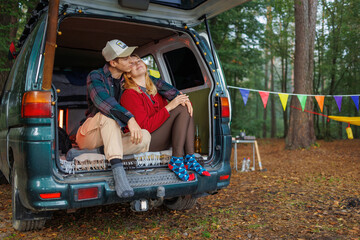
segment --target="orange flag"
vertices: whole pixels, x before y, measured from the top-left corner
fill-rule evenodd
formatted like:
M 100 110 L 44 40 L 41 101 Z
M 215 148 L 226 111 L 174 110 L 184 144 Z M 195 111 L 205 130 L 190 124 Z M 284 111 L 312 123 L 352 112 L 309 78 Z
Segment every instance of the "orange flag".
M 269 95 L 269 92 L 265 92 L 259 91 L 259 93 L 261 97 L 264 107 L 265 109 L 266 107 Z
M 316 99 L 321 111 L 322 113 L 323 111 L 324 100 L 325 96 L 315 96 L 315 100 Z

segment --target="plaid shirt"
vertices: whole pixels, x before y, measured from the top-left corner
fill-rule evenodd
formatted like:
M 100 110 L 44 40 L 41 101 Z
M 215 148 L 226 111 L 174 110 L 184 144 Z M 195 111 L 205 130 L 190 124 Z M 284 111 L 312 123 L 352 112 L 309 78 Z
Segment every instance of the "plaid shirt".
M 96 113 L 100 112 L 106 116 L 116 120 L 121 127 L 125 127 L 127 123 L 130 118 L 134 117 L 132 113 L 131 113 L 119 104 L 121 96 L 120 93 L 119 99 L 115 99 L 114 88 L 114 81 L 119 81 L 113 78 L 109 69 L 109 65 L 105 63 L 104 67 L 90 72 L 87 78 L 87 93 L 88 109 L 86 113 L 86 117 L 92 117 L 96 115 Z M 171 100 L 176 97 L 179 93 L 179 91 L 171 85 L 160 79 L 149 76 L 154 83 L 157 88 L 158 92 L 164 97 L 169 100 Z M 124 82 L 124 78 L 125 77 L 121 76 L 120 85 Z

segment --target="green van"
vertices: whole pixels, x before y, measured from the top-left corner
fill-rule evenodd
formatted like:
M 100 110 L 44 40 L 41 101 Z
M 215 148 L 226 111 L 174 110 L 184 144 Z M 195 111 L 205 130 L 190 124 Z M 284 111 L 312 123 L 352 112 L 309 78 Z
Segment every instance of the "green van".
M 90 0 L 55 0 L 49 1 L 42 0 L 36 8 L 18 44 L 18 54 L 0 96 L 0 182 L 9 181 L 12 185 L 12 195 L 13 227 L 21 231 L 40 229 L 56 210 L 72 210 L 85 207 L 128 202 L 134 211 L 144 211 L 164 204 L 171 209 L 181 210 L 193 207 L 197 198 L 213 194 L 229 185 L 231 172 L 230 164 L 231 146 L 230 123 L 231 107 L 224 77 L 209 34 L 196 32 L 192 27 L 219 13 L 245 2 L 241 0 L 218 1 L 214 0 Z M 105 63 L 101 54 L 101 50 L 105 43 L 112 39 L 120 39 L 131 46 L 138 46 L 136 53 L 144 59 L 151 68 L 150 74 L 159 76 L 183 92 L 189 95 L 194 108 L 194 118 L 197 129 L 197 137 L 201 142 L 198 148 L 198 158 L 210 173 L 212 177 L 204 177 L 197 175 L 195 181 L 182 182 L 166 167 L 171 150 L 126 156 L 127 176 L 131 185 L 134 189 L 135 195 L 128 199 L 120 198 L 116 195 L 112 173 L 106 160 L 102 158 L 101 149 L 89 150 L 87 154 L 100 156 L 96 161 L 68 157 L 70 151 L 77 149 L 74 136 L 87 107 L 86 94 L 86 76 L 92 70 L 102 67 Z M 45 55 L 50 30 L 56 33 L 55 57 Z M 50 65 L 50 81 L 46 79 L 45 70 Z M 51 20 L 55 17 L 50 11 L 56 11 L 55 22 Z

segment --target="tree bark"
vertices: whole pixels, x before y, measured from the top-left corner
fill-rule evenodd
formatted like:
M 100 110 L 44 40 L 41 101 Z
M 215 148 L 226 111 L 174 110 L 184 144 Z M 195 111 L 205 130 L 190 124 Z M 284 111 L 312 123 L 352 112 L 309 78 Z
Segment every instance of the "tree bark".
M 263 117 L 263 138 L 266 138 L 267 134 L 267 123 L 266 125 L 267 117 L 267 110 L 268 109 L 264 108 Z M 265 76 L 264 89 L 267 90 L 268 80 L 268 64 L 266 61 L 265 66 Z M 267 59 L 267 52 L 265 52 L 266 57 Z
M 275 101 L 275 97 L 272 93 L 271 96 L 271 100 L 270 98 L 271 104 L 271 138 L 275 138 L 276 136 L 276 114 Z M 271 76 L 270 74 L 271 87 L 271 91 L 274 91 L 274 63 L 275 59 L 274 56 L 271 56 L 270 72 Z
M 303 94 L 311 94 L 313 89 L 313 70 L 314 46 L 315 32 L 316 18 L 317 0 L 294 0 L 295 10 L 295 49 L 294 72 L 294 93 Z M 309 113 L 300 111 L 296 109 L 291 108 L 290 113 L 290 118 L 289 131 L 286 140 L 286 145 L 287 149 L 305 148 L 313 144 L 316 140 L 314 129 L 314 122 L 313 115 Z M 308 97 L 305 109 L 312 109 L 313 103 L 312 98 Z M 299 101 L 294 96 L 291 101 L 291 105 L 301 108 Z
M 271 51 L 269 51 L 268 47 L 266 47 L 265 50 L 265 75 L 264 90 L 267 90 L 268 88 L 269 81 L 268 68 L 269 70 L 268 64 L 268 60 L 271 59 L 272 55 Z M 266 31 L 267 33 L 272 32 L 272 18 L 271 5 L 267 6 L 267 11 L 266 16 L 267 20 L 266 27 Z M 263 138 L 266 138 L 267 136 L 267 110 L 268 109 L 264 108 L 263 121 Z M 271 42 L 271 38 L 268 39 L 268 41 Z M 269 54 L 270 55 L 270 59 L 269 56 Z
M 281 60 L 282 68 L 282 89 L 281 87 L 283 93 L 287 92 L 287 82 L 288 64 L 288 60 L 286 56 L 283 56 Z M 284 132 L 283 136 L 286 137 L 288 132 L 288 124 L 287 107 L 284 112 L 283 110 L 283 116 Z M 288 49 L 286 46 L 286 50 Z

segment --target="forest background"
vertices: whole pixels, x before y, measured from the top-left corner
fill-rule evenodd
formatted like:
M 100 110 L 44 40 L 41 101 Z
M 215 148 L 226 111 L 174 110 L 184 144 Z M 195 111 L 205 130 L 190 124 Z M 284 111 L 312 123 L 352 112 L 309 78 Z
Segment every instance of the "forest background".
M 209 22 L 212 38 L 220 59 L 227 83 L 230 86 L 285 93 L 292 93 L 294 89 L 295 18 L 294 9 L 294 0 L 254 0 L 232 9 L 213 18 Z M 356 0 L 318 0 L 317 11 L 312 90 L 309 94 L 322 95 L 343 95 L 360 94 L 360 2 Z M 269 94 L 268 106 L 264 109 L 261 98 L 257 92 L 250 92 L 246 107 L 238 89 L 229 89 L 232 107 L 232 135 L 239 135 L 240 130 L 245 130 L 247 135 L 253 135 L 259 138 L 281 138 L 286 136 L 289 130 L 289 115 L 291 104 L 289 98 L 286 110 L 284 111 L 277 94 Z M 39 0 L 22 0 L 18 1 L 2 0 L 0 4 L 0 90 L 4 83 L 13 62 L 6 59 L 11 41 L 17 42 L 32 11 Z M 329 121 L 324 117 L 314 114 L 314 126 L 317 139 L 323 139 L 346 138 L 346 123 Z M 360 116 L 359 112 L 350 97 L 343 97 L 341 112 L 333 98 L 326 97 L 323 113 L 327 115 L 350 116 Z M 306 110 L 321 113 L 319 107 L 314 101 Z M 351 126 L 355 138 L 360 138 L 360 127 Z M 196 28 L 200 31 L 205 29 L 203 24 Z

